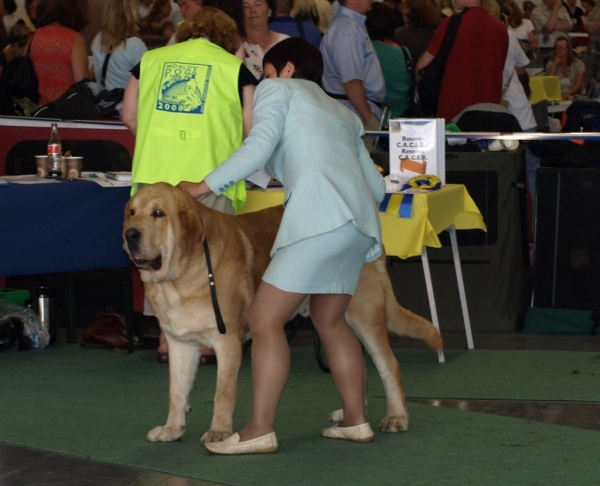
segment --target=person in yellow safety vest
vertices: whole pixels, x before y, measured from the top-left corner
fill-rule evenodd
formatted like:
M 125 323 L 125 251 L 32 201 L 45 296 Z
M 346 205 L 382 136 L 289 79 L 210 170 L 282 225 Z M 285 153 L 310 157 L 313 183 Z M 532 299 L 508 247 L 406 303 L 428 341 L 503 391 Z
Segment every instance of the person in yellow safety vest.
M 124 96 L 122 121 L 136 137 L 133 164 L 133 194 L 143 184 L 168 182 L 174 185 L 183 180 L 200 180 L 215 168 L 241 145 L 243 136 L 250 128 L 253 90 L 257 83 L 240 59 L 233 55 L 239 47 L 241 41 L 234 22 L 220 10 L 208 7 L 198 12 L 182 25 L 178 32 L 178 44 L 146 52 L 139 66 L 134 68 Z M 230 201 L 224 203 L 201 199 L 204 204 L 231 213 L 230 206 L 238 210 L 245 200 L 244 184 L 240 183 L 228 189 L 224 195 Z

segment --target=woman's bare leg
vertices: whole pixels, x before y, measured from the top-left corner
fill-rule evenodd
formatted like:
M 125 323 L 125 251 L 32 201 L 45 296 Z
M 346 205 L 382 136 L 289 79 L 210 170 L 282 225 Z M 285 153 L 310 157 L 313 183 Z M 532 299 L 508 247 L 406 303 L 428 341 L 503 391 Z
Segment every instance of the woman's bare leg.
M 347 322 L 344 315 L 352 296 L 345 294 L 316 294 L 310 296 L 311 318 L 322 342 L 333 378 L 341 398 L 344 415 L 343 421 L 339 424 L 342 428 L 367 423 L 365 409 L 364 368 L 364 359 L 360 342 Z
M 290 365 L 290 352 L 285 333 L 284 326 L 307 295 L 284 291 L 262 281 L 248 312 L 249 325 L 252 336 L 251 360 L 252 366 L 252 412 L 250 420 L 244 429 L 239 432 L 241 442 L 262 436 L 274 431 L 274 423 L 279 402 L 289 375 Z

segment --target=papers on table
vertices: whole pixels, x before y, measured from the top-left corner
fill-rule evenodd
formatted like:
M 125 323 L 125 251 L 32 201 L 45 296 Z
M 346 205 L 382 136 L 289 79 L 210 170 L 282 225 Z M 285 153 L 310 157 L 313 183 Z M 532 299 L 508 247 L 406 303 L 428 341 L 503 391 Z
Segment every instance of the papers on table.
M 107 171 L 109 172 L 105 172 L 105 176 L 110 179 L 122 182 L 132 182 L 132 173 L 128 171 Z
M 90 181 L 94 182 L 103 187 L 129 187 L 133 184 L 131 181 L 124 181 L 114 180 L 107 177 L 105 173 L 101 172 L 89 172 L 84 171 L 81 175 L 81 179 Z
M 0 177 L 0 184 L 4 185 L 17 184 L 41 184 L 54 183 L 59 182 L 55 179 L 49 179 L 37 176 L 36 174 L 25 174 L 27 175 L 22 175 L 4 176 Z

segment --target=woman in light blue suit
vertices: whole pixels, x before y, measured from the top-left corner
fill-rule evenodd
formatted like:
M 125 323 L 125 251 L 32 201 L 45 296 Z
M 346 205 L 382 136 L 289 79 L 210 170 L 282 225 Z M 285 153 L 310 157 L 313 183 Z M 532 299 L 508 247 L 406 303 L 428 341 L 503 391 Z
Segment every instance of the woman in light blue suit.
M 322 431 L 325 437 L 365 442 L 373 441 L 374 435 L 365 415 L 364 375 L 361 346 L 344 316 L 364 263 L 374 260 L 382 253 L 381 231 L 377 205 L 385 195 L 385 184 L 361 140 L 364 130 L 358 117 L 338 102 L 328 97 L 317 83 L 321 76 L 323 67 L 320 51 L 301 39 L 294 38 L 283 41 L 269 50 L 264 60 L 265 79 L 256 89 L 251 131 L 241 147 L 231 157 L 199 183 L 183 182 L 178 186 L 195 197 L 212 191 L 217 194 L 262 168 L 285 186 L 284 216 L 271 253 L 272 259 L 248 312 L 248 318 L 253 340 L 252 364 L 253 409 L 250 421 L 244 429 L 224 441 L 206 444 L 208 451 L 217 454 L 274 453 L 278 448 L 274 425 L 277 407 L 289 374 L 290 354 L 283 325 L 309 294 L 312 319 L 322 341 L 333 377 L 341 397 L 344 415 L 342 422 Z

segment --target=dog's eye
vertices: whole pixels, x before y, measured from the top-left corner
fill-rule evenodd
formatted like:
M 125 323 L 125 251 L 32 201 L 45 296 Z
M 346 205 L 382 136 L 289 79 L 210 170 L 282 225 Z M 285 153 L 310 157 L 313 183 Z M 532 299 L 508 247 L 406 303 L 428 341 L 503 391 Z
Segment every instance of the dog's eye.
M 152 215 L 155 219 L 156 218 L 164 217 L 164 213 L 160 210 L 155 210 Z
M 135 210 L 131 209 L 130 210 L 129 212 L 130 216 L 134 216 L 135 214 Z

